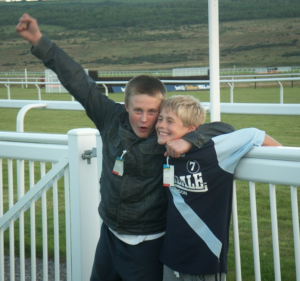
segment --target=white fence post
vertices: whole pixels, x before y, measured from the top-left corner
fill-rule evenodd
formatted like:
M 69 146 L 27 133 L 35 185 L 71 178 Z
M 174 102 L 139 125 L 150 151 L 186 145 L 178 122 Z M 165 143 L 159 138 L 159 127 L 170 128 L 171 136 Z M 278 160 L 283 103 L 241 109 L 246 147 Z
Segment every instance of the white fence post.
M 10 85 L 8 82 L 7 84 L 3 84 L 7 87 L 7 92 L 8 100 L 12 99 L 11 98 L 10 93 Z M 9 83 L 9 80 L 8 81 Z
M 280 104 L 283 104 L 283 87 L 281 83 L 279 82 L 281 81 L 277 81 L 278 85 L 279 83 L 280 89 Z
M 27 79 L 27 69 L 25 69 L 24 76 L 25 76 L 26 88 L 28 88 Z
M 209 60 L 210 74 L 209 72 L 210 80 L 210 121 L 212 122 L 221 120 L 220 107 L 220 81 L 219 54 L 219 5 L 218 0 L 208 0 L 209 34 Z
M 97 166 L 97 159 L 92 158 L 89 165 L 87 160 L 82 160 L 82 154 L 86 150 L 91 150 L 96 147 L 96 129 L 75 129 L 68 132 L 69 151 L 70 183 L 70 206 L 71 228 L 71 246 L 72 268 L 72 274 L 71 281 L 89 280 L 93 264 L 95 251 L 100 234 L 100 221 L 97 209 L 99 202 L 99 182 Z M 101 151 L 97 154 L 101 155 Z

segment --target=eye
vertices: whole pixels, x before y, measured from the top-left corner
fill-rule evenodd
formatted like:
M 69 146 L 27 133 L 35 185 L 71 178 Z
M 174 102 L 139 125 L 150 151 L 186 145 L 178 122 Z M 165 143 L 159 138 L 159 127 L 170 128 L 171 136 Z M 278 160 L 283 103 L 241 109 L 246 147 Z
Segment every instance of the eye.
M 133 110 L 136 111 L 134 112 L 140 113 L 141 111 L 142 110 L 138 108 Z
M 150 110 L 149 111 L 150 114 L 155 114 L 157 111 L 153 109 L 152 109 Z

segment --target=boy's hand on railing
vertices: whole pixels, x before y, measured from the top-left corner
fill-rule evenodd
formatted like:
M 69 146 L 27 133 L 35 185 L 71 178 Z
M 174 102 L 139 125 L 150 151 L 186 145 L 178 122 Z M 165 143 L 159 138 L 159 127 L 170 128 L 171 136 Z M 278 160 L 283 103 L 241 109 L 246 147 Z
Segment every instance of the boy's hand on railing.
M 22 37 L 29 42 L 34 46 L 36 46 L 42 36 L 42 34 L 39 29 L 38 25 L 37 20 L 25 13 L 26 14 L 23 14 L 19 21 L 19 23 L 16 27 L 16 32 Z

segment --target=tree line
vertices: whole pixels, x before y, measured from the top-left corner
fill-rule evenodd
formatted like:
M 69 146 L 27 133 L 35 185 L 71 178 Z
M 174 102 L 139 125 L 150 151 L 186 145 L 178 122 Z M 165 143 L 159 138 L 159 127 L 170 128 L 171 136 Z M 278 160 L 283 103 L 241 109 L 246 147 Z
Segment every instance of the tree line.
M 38 19 L 40 24 L 55 25 L 62 26 L 69 30 L 101 29 L 112 28 L 137 28 L 145 30 L 168 28 L 175 28 L 184 25 L 194 25 L 208 22 L 208 0 L 187 1 L 181 0 L 181 1 L 161 3 L 144 3 L 134 4 L 109 1 L 98 3 L 70 2 L 2 2 L 0 5 L 0 26 L 15 25 L 19 17 L 25 12 L 29 13 Z M 219 2 L 219 16 L 220 22 L 259 19 L 282 18 L 300 17 L 300 1 L 292 0 L 223 0 Z

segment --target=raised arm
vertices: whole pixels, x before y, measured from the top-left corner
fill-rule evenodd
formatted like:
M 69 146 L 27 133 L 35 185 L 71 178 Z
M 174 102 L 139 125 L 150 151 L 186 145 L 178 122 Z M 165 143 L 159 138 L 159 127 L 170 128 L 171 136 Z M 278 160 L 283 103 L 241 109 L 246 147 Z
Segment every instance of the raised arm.
M 16 28 L 16 32 L 34 46 L 29 50 L 34 56 L 42 61 L 46 67 L 50 69 L 56 73 L 61 83 L 77 101 L 81 103 L 90 119 L 92 120 L 100 131 L 107 126 L 108 122 L 114 114 L 119 114 L 119 110 L 124 110 L 124 106 L 109 99 L 104 95 L 102 95 L 95 82 L 85 71 L 80 64 L 76 62 L 66 53 L 40 32 L 38 25 L 37 20 L 27 14 L 23 14 Z

